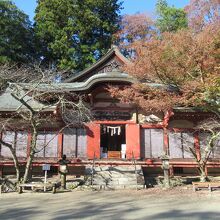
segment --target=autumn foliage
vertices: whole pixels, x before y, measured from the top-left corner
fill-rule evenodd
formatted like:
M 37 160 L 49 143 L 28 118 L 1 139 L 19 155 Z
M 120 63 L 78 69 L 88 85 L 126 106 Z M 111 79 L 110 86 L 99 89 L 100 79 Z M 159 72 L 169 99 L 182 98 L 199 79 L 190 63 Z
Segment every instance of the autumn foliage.
M 214 10 L 220 7 L 220 1 L 197 1 L 192 0 L 190 4 L 186 9 L 188 17 L 189 27 L 175 32 L 170 32 L 158 33 L 154 27 L 149 28 L 149 22 L 139 25 L 141 32 L 145 34 L 142 39 L 135 30 L 128 33 L 129 39 L 133 37 L 129 35 L 134 35 L 133 41 L 129 41 L 129 44 L 123 45 L 133 51 L 132 56 L 132 64 L 125 66 L 124 71 L 135 77 L 138 81 L 133 87 L 122 90 L 115 88 L 110 89 L 113 95 L 121 98 L 122 101 L 135 103 L 141 108 L 147 111 L 151 110 L 158 111 L 164 110 L 178 106 L 187 107 L 197 107 L 205 109 L 219 111 L 220 100 L 220 33 L 219 10 Z M 135 26 L 133 22 L 138 20 L 136 14 L 134 21 L 130 15 L 130 19 L 126 18 L 127 26 L 124 30 L 129 31 L 129 26 Z M 208 13 L 213 14 L 211 19 L 207 20 Z M 143 20 L 143 15 L 140 15 L 139 22 Z M 142 31 L 144 26 L 146 27 L 146 32 Z M 209 5 L 205 4 L 209 2 Z

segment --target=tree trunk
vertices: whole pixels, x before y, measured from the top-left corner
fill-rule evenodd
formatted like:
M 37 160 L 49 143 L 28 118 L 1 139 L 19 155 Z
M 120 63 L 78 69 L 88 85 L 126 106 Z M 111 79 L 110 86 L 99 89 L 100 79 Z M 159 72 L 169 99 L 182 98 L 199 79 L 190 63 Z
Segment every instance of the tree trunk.
M 205 166 L 200 166 L 199 168 L 200 178 L 200 182 L 206 182 L 207 181 L 207 177 L 205 169 Z
M 20 174 L 20 170 L 19 161 L 18 160 L 15 152 L 14 149 L 13 149 L 11 153 L 12 153 L 13 160 L 16 172 L 16 182 L 19 182 L 20 180 L 20 176 L 21 178 Z
M 29 181 L 30 173 L 32 165 L 32 163 L 34 158 L 36 145 L 37 137 L 37 132 L 34 128 L 33 134 L 32 132 L 31 147 L 30 155 L 28 155 L 27 161 L 25 169 L 25 173 L 23 178 L 23 182 L 25 183 Z
M 30 173 L 31 168 L 34 156 L 35 155 L 31 152 L 27 159 L 26 168 L 25 166 L 25 171 L 23 179 L 23 183 L 25 183 L 29 181 Z
M 16 155 L 15 149 L 13 148 L 11 144 L 6 143 L 2 140 L 0 140 L 0 143 L 6 147 L 9 148 L 10 151 L 12 155 L 13 162 L 15 167 L 16 173 L 16 182 L 19 182 L 20 180 L 21 175 L 20 174 L 20 168 L 18 159 Z

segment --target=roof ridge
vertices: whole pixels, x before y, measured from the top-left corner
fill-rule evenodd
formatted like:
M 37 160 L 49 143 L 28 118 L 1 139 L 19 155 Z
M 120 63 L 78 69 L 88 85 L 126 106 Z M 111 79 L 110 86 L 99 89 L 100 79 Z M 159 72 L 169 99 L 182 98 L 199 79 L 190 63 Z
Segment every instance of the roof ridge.
M 119 57 L 121 61 L 125 63 L 129 63 L 130 62 L 120 51 L 118 47 L 119 46 L 113 45 L 112 45 L 111 49 L 108 50 L 106 54 L 102 56 L 99 60 L 90 66 L 83 70 L 77 73 L 77 75 L 75 75 L 65 80 L 64 81 L 64 82 L 69 83 L 74 80 L 78 79 L 79 77 L 83 76 L 90 71 L 94 70 L 96 68 L 101 64 L 104 62 L 115 53 L 115 55 Z

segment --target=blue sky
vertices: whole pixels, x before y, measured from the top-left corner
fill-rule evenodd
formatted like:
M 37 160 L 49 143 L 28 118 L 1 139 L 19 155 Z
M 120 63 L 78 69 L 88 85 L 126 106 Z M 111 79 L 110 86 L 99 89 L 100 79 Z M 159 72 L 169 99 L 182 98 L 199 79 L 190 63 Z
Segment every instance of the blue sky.
M 155 5 L 157 1 L 158 0 L 124 0 L 124 4 L 123 5 L 124 9 L 122 10 L 122 14 L 133 14 L 137 12 L 142 12 L 147 13 L 153 15 L 154 13 Z M 36 0 L 14 0 L 14 3 L 22 10 L 27 14 L 28 14 L 31 20 L 33 20 L 34 15 L 34 11 L 36 7 Z M 166 1 L 170 4 L 168 5 L 173 5 L 177 7 L 182 7 L 186 6 L 189 2 L 189 0 L 168 0 Z

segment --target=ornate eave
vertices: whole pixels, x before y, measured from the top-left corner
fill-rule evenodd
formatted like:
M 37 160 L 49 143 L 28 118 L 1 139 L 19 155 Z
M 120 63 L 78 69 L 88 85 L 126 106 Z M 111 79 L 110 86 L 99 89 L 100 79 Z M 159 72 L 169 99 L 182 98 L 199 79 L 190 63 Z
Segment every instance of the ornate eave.
M 96 74 L 112 72 L 115 70 L 122 73 L 119 69 L 124 65 L 130 63 L 130 61 L 124 56 L 123 55 L 116 46 L 113 46 L 103 57 L 94 64 L 93 65 L 78 73 L 74 75 L 69 77 L 69 78 L 64 80 L 64 83 L 80 82 L 88 80 L 90 77 Z
M 36 90 L 40 91 L 57 92 L 81 92 L 86 91 L 90 89 L 97 84 L 102 83 L 100 84 L 106 83 L 123 82 L 129 84 L 135 83 L 135 79 L 134 79 L 127 74 L 116 71 L 113 72 L 103 73 L 102 73 L 94 75 L 85 81 L 83 82 L 63 83 L 43 84 L 39 84 L 36 89 Z M 30 89 L 34 86 L 33 85 L 28 83 L 21 83 L 19 84 L 23 89 L 27 90 Z

